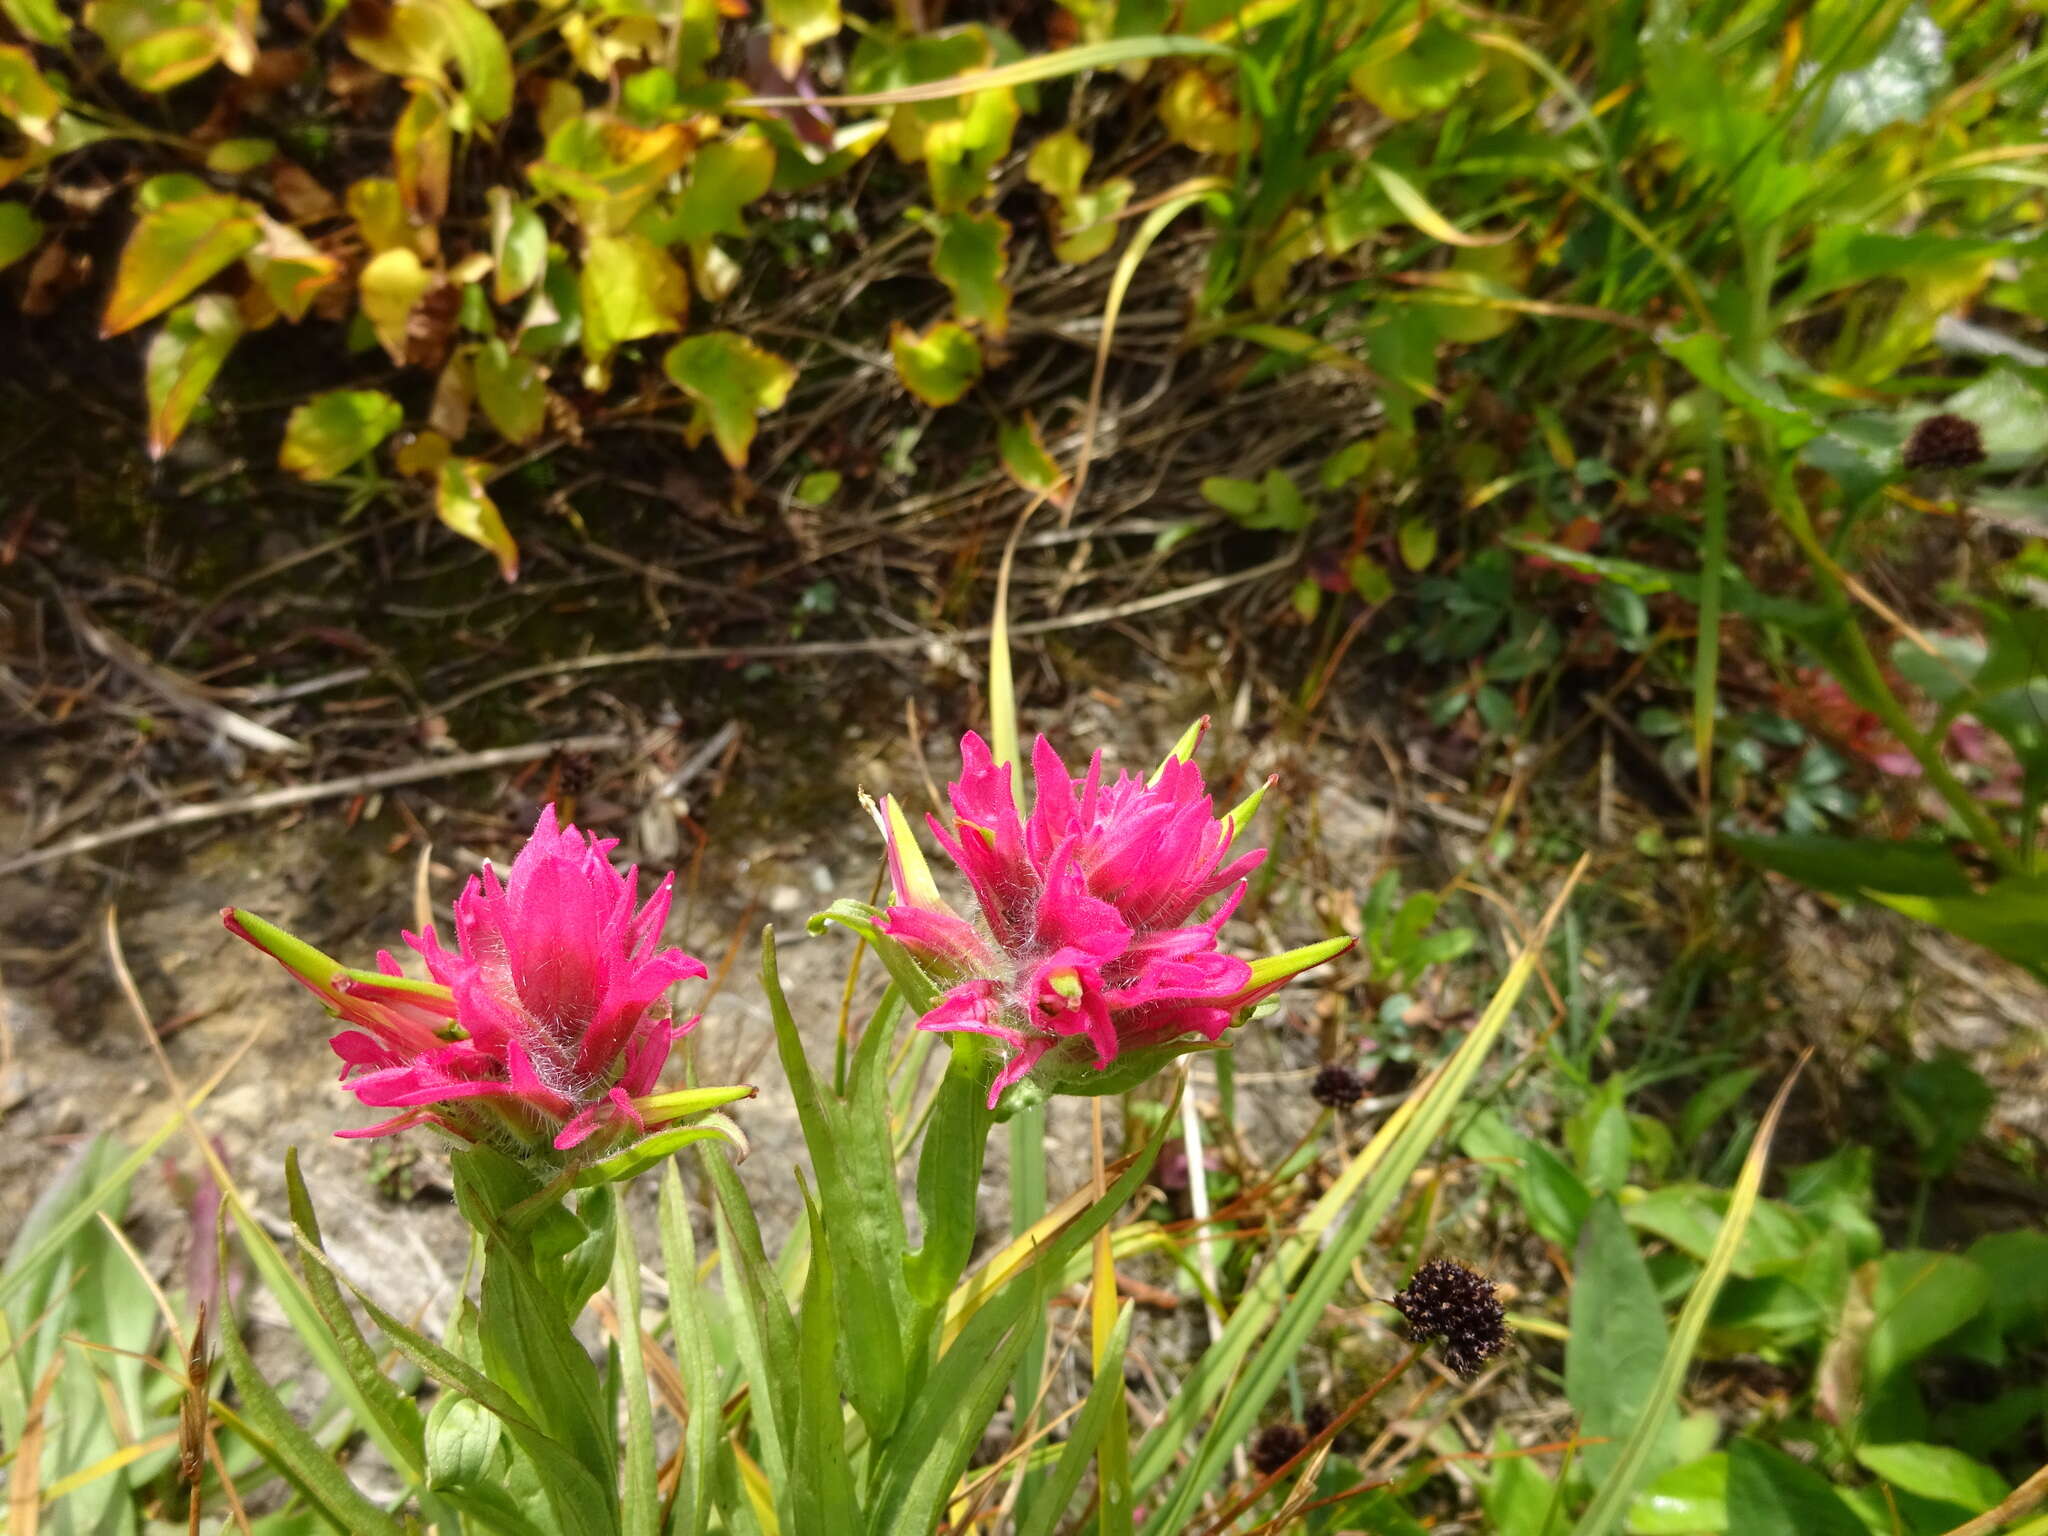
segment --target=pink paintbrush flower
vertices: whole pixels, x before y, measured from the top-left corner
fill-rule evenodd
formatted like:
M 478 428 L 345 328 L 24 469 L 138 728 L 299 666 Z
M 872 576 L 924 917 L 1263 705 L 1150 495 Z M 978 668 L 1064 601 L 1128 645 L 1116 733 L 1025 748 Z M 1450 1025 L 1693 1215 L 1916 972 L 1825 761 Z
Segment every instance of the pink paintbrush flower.
M 1020 814 L 1010 772 L 977 734 L 964 737 L 962 774 L 949 788 L 953 824 L 928 819 L 939 844 L 963 873 L 980 911 L 979 926 L 943 901 L 899 807 L 887 799 L 875 809 L 887 841 L 894 899 L 881 924 L 946 989 L 918 1027 L 981 1035 L 1000 1042 L 1008 1053 L 990 1088 L 989 1105 L 1028 1075 L 1049 1091 L 1105 1092 L 1204 1041 L 1214 1043 L 1240 1014 L 1295 975 L 1349 947 L 1350 939 L 1332 940 L 1253 963 L 1220 950 L 1219 937 L 1265 850 L 1231 856 L 1232 844 L 1267 787 L 1221 819 L 1191 759 L 1206 721 L 1194 728 L 1150 780 L 1125 773 L 1105 784 L 1100 753 L 1078 782 L 1042 736 L 1032 752 L 1036 795 L 1029 817 Z M 1205 919 L 1195 914 L 1225 891 L 1224 901 Z
M 671 903 L 672 872 L 641 905 L 637 869 L 620 874 L 608 860 L 617 842 L 559 826 L 550 805 L 502 881 L 488 864 L 455 902 L 455 949 L 444 948 L 434 930 L 404 938 L 425 962 L 431 981 L 407 980 L 390 952 L 380 952 L 376 972 L 349 970 L 245 911 L 223 912 L 228 929 L 275 957 L 347 1026 L 329 1042 L 343 1063 L 342 1080 L 363 1104 L 401 1113 L 344 1136 L 379 1136 L 426 1121 L 469 1141 L 509 1141 L 526 1150 L 604 1149 L 700 1103 L 702 1095 L 654 1093 L 672 1046 L 696 1021 L 673 1022 L 662 999 L 674 982 L 707 974 L 701 962 L 658 941 Z

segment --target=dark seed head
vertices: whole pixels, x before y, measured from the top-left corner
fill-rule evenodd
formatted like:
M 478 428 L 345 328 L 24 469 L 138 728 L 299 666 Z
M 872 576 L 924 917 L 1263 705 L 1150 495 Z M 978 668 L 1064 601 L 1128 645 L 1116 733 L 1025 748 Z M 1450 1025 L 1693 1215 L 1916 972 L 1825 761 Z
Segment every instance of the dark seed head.
M 1321 1434 L 1335 1418 L 1335 1409 L 1327 1403 L 1319 1400 L 1309 1404 L 1304 1410 L 1303 1427 L 1305 1434 L 1311 1438 Z
M 1310 1087 L 1310 1095 L 1317 1103 L 1332 1109 L 1347 1109 L 1358 1103 L 1364 1095 L 1365 1084 L 1356 1072 L 1338 1062 L 1324 1065 L 1317 1073 Z
M 1263 1476 L 1269 1476 L 1281 1469 L 1305 1447 L 1307 1437 L 1300 1425 L 1282 1421 L 1269 1424 L 1259 1431 L 1252 1443 L 1249 1454 L 1253 1466 Z
M 1954 414 L 1942 413 L 1925 418 L 1913 429 L 1902 452 L 1902 464 L 1909 470 L 1950 470 L 1966 468 L 1982 463 L 1986 454 L 1980 430 L 1975 422 Z
M 1420 1266 L 1406 1288 L 1391 1300 L 1417 1339 L 1440 1339 L 1440 1354 L 1445 1363 L 1460 1376 L 1470 1377 L 1506 1346 L 1508 1335 L 1494 1284 L 1473 1270 L 1449 1259 L 1434 1259 Z

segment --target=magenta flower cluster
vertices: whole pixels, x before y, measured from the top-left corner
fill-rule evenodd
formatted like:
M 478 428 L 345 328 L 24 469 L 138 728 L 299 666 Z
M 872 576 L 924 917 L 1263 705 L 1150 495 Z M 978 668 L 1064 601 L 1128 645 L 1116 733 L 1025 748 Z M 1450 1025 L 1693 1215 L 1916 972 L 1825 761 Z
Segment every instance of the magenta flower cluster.
M 549 805 L 503 880 L 488 864 L 455 901 L 455 949 L 444 948 L 434 930 L 403 936 L 425 963 L 431 982 L 409 981 L 389 951 L 380 952 L 376 972 L 348 970 L 246 912 L 223 913 L 228 929 L 277 957 L 347 1025 L 329 1042 L 343 1063 L 342 1080 L 364 1105 L 401 1113 L 345 1136 L 380 1136 L 428 1121 L 471 1141 L 490 1139 L 563 1151 L 643 1135 L 666 1105 L 653 1093 L 674 1045 L 697 1021 L 673 1022 L 663 999 L 674 982 L 707 974 L 701 962 L 659 940 L 672 902 L 673 873 L 641 904 L 635 868 L 619 874 L 608 859 L 617 842 L 559 825 Z
M 888 801 L 881 807 L 895 896 L 881 926 L 947 988 L 919 1027 L 991 1037 L 1006 1053 L 988 1091 L 992 1108 L 1012 1086 L 1033 1073 L 1051 1089 L 1080 1087 L 1129 1052 L 1169 1050 L 1178 1042 L 1218 1040 L 1236 1018 L 1296 974 L 1346 946 L 1339 940 L 1254 965 L 1221 949 L 1219 937 L 1266 852 L 1231 850 L 1257 795 L 1235 814 L 1218 817 L 1199 768 L 1178 751 L 1150 779 L 1124 773 L 1107 782 L 1099 752 L 1078 780 L 1042 736 L 1033 747 L 1034 802 L 1028 817 L 1020 813 L 1009 764 L 997 764 L 988 745 L 972 732 L 962 740 L 962 774 L 949 788 L 953 821 L 928 818 L 933 835 L 968 883 L 981 917 L 977 926 L 941 898 L 899 812 Z M 1225 898 L 1205 917 L 1199 911 L 1219 894 Z

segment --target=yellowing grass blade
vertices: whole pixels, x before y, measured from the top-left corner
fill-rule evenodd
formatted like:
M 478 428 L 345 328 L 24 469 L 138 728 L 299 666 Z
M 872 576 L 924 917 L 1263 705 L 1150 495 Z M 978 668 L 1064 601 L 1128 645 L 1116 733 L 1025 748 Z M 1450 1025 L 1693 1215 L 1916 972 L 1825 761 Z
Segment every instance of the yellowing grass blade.
M 1698 1342 L 1756 1207 L 1772 1141 L 1789 1096 L 1810 1054 L 1810 1050 L 1787 1077 L 1757 1132 L 1731 1195 L 1717 1238 L 1679 1316 L 1656 1381 L 1618 1461 L 1573 1532 L 1573 1536 L 1602 1536 L 1617 1528 L 1641 1482 L 1671 1406 L 1676 1402 Z

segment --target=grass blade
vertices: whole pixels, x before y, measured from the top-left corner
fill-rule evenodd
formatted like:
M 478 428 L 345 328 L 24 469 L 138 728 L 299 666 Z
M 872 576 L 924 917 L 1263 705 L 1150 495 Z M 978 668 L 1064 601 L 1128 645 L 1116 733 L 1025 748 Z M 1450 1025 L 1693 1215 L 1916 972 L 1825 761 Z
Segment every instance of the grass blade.
M 638 1256 L 628 1213 L 622 1209 L 617 1218 L 611 1287 L 618 1316 L 618 1354 L 619 1386 L 624 1399 L 626 1428 L 623 1461 L 622 1536 L 658 1536 L 660 1514 L 651 1405 L 640 1323 L 641 1299 Z
M 1547 938 L 1587 863 L 1582 858 L 1473 1030 L 1389 1120 L 1260 1270 L 1232 1318 L 1139 1447 L 1133 1484 L 1140 1495 L 1164 1479 L 1212 1406 L 1216 1412 L 1192 1459 L 1168 1494 L 1153 1501 L 1153 1512 L 1143 1528 L 1148 1536 L 1184 1532 L 1200 1497 L 1221 1473 L 1232 1450 L 1246 1441 L 1263 1409 L 1350 1272 L 1350 1266 L 1405 1189 L 1410 1176 L 1441 1132 L 1503 1029 L 1539 963 Z

